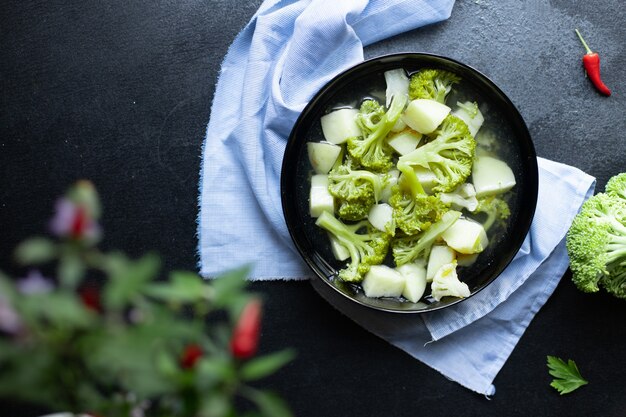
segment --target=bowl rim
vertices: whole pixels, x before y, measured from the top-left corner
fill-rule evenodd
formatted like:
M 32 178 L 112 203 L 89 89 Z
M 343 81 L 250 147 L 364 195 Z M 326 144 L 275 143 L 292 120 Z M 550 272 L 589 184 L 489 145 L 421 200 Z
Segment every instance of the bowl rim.
M 314 279 L 319 279 L 335 291 L 350 301 L 371 309 L 389 313 L 402 314 L 426 314 L 441 310 L 460 303 L 473 297 L 492 283 L 505 271 L 517 254 L 530 230 L 537 206 L 539 181 L 537 155 L 528 127 L 517 107 L 498 85 L 482 72 L 469 65 L 444 55 L 426 52 L 398 52 L 371 57 L 353 65 L 334 76 L 315 93 L 300 113 L 290 132 L 286 145 L 282 161 L 280 183 L 281 202 L 284 218 L 292 241 L 303 260 L 314 273 Z M 483 83 L 487 84 L 499 99 L 503 101 L 507 108 L 507 114 L 514 116 L 517 127 L 522 129 L 515 135 L 524 138 L 526 154 L 524 164 L 528 169 L 526 180 L 528 189 L 525 195 L 533 205 L 525 208 L 527 214 L 520 230 L 525 231 L 519 233 L 509 257 L 494 274 L 491 278 L 465 298 L 455 298 L 444 304 L 440 304 L 431 308 L 410 310 L 395 309 L 368 304 L 342 291 L 333 284 L 320 268 L 313 258 L 327 264 L 326 260 L 316 251 L 312 254 L 308 253 L 304 248 L 300 239 L 293 227 L 293 222 L 299 219 L 295 214 L 296 210 L 292 209 L 293 201 L 286 192 L 290 179 L 286 172 L 291 162 L 287 156 L 291 154 L 301 146 L 296 135 L 300 130 L 304 120 L 330 90 L 334 89 L 353 73 L 357 73 L 370 66 L 379 64 L 384 65 L 398 64 L 408 60 L 426 60 L 446 62 L 470 72 Z

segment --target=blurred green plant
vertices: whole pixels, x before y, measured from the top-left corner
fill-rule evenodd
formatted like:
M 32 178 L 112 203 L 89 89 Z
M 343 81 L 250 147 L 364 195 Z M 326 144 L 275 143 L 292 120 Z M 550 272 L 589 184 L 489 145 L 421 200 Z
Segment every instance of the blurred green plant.
M 279 395 L 253 386 L 254 382 L 272 374 L 294 358 L 293 350 L 285 350 L 257 357 L 262 308 L 260 298 L 245 291 L 248 268 L 234 269 L 213 280 L 205 281 L 193 272 L 172 271 L 166 279 L 160 279 L 161 260 L 153 253 L 132 260 L 121 252 L 104 253 L 97 248 L 102 234 L 98 221 L 101 211 L 97 193 L 91 182 L 81 181 L 74 185 L 56 204 L 56 213 L 50 224 L 55 239 L 37 237 L 26 240 L 15 249 L 17 263 L 31 270 L 25 278 L 16 279 L 0 273 L 0 397 L 42 405 L 53 411 L 67 411 L 101 417 L 176 416 L 187 417 L 290 416 L 291 412 Z M 41 271 L 50 271 L 51 278 L 45 278 Z

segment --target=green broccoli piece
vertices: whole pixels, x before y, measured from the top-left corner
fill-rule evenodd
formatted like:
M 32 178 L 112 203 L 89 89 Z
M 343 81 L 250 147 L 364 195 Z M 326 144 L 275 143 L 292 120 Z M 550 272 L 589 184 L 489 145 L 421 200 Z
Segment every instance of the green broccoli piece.
M 570 266 L 573 281 L 580 290 L 586 292 L 597 292 L 599 283 L 604 286 L 610 288 L 612 293 L 622 294 L 626 292 L 623 281 L 623 276 L 626 263 L 626 203 L 622 200 L 606 193 L 599 193 L 587 200 L 582 206 L 580 211 L 575 217 L 568 231 L 566 238 L 566 246 L 570 260 Z
M 471 213 L 476 214 L 484 213 L 486 215 L 485 219 L 481 222 L 485 231 L 488 231 L 497 221 L 499 226 L 503 227 L 506 225 L 506 221 L 510 216 L 511 212 L 508 203 L 504 200 L 492 195 L 478 199 L 478 207 Z
M 393 165 L 392 160 L 393 152 L 385 139 L 402 113 L 408 100 L 405 95 L 399 95 L 393 97 L 391 104 L 388 110 L 384 113 L 384 109 L 376 100 L 368 100 L 364 101 L 357 116 L 357 123 L 362 131 L 363 136 L 349 138 L 347 142 L 347 149 L 349 154 L 361 165 L 366 168 L 379 172 L 388 171 Z
M 389 199 L 389 204 L 393 210 L 393 218 L 395 225 L 407 235 L 414 235 L 429 228 L 431 224 L 439 220 L 443 214 L 448 210 L 448 206 L 443 203 L 438 197 L 426 194 L 411 167 L 408 172 L 403 166 L 402 170 L 406 172 L 401 176 L 398 184 L 392 187 L 392 193 Z
M 449 193 L 440 193 L 439 197 L 442 202 L 454 209 L 459 210 L 465 209 L 471 212 L 475 211 L 477 209 L 479 204 L 473 184 L 469 183 L 464 183 L 458 187 L 453 191 Z
M 459 211 L 450 210 L 443 214 L 440 220 L 433 224 L 426 230 L 416 235 L 402 237 L 394 239 L 392 243 L 392 251 L 395 263 L 399 266 L 416 261 L 420 258 L 426 260 L 430 253 L 432 246 L 443 233 L 458 220 L 461 215 Z
M 626 173 L 620 173 L 610 178 L 605 187 L 605 192 L 610 195 L 616 197 L 620 198 L 626 201 Z
M 439 127 L 433 134 L 433 140 L 407 154 L 400 157 L 398 161 L 398 168 L 404 172 L 402 168 L 408 166 L 420 166 L 430 170 L 436 175 L 435 184 L 432 188 L 432 192 L 451 192 L 466 181 L 471 173 L 476 144 L 465 123 L 455 115 L 448 115 Z
M 461 81 L 460 77 L 453 73 L 448 71 L 436 69 L 426 69 L 418 72 L 411 76 L 409 87 L 409 97 L 411 100 L 418 99 L 432 99 L 444 104 L 447 96 L 451 90 L 453 85 Z
M 476 117 L 479 113 L 479 111 L 478 104 L 475 102 L 471 102 L 467 101 L 469 102 L 457 102 L 457 106 L 466 113 L 467 116 L 472 119 Z
M 609 293 L 618 298 L 626 299 L 626 266 L 621 265 L 614 268 L 609 275 L 603 277 L 600 281 L 601 286 Z
M 347 249 L 350 255 L 350 263 L 344 268 L 339 271 L 338 277 L 344 281 L 356 283 L 361 282 L 372 265 L 377 265 L 382 264 L 387 254 L 391 238 L 390 234 L 379 231 L 371 226 L 366 220 L 355 224 L 349 225 L 342 222 L 329 213 L 325 211 L 317 218 L 316 225 L 331 233 L 337 240 L 342 245 Z
M 357 221 L 361 220 L 366 219 L 370 210 L 374 203 L 365 200 L 363 201 L 340 201 L 336 210 L 337 216 L 344 220 L 351 221 Z
M 338 207 L 337 211 L 340 217 L 346 220 L 360 220 L 366 217 L 370 208 L 380 199 L 380 195 L 385 184 L 384 176 L 365 170 L 358 170 L 353 168 L 354 164 L 352 160 L 348 159 L 348 161 L 334 168 L 330 171 L 328 176 L 329 182 L 328 188 L 331 195 L 336 198 Z
M 375 99 L 368 99 L 362 103 L 356 118 L 357 125 L 361 130 L 365 136 L 372 134 L 383 119 L 386 112 L 384 107 Z

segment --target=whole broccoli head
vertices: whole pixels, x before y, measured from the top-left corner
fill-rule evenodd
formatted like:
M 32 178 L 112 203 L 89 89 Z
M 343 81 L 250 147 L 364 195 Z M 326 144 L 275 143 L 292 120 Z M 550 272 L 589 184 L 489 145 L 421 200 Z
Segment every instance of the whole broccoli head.
M 434 223 L 426 230 L 418 234 L 414 235 L 395 238 L 392 242 L 392 251 L 395 264 L 399 266 L 409 263 L 414 262 L 419 259 L 427 259 L 433 245 L 439 238 L 461 215 L 461 212 L 450 210 L 443 214 L 440 220 Z
M 347 142 L 347 149 L 349 154 L 362 166 L 369 169 L 380 172 L 389 170 L 393 165 L 392 160 L 393 154 L 392 150 L 385 140 L 386 137 L 391 130 L 402 113 L 408 100 L 406 96 L 402 95 L 398 95 L 393 97 L 390 107 L 386 112 L 382 106 L 374 100 L 367 100 L 363 102 L 357 116 L 357 122 L 363 134 L 362 136 L 349 138 Z
M 595 292 L 599 289 L 598 284 L 611 288 L 611 292 L 624 295 L 626 291 L 622 276 L 626 262 L 626 201 L 606 193 L 598 193 L 583 204 L 580 211 L 575 217 L 566 237 L 566 247 L 569 255 L 573 281 L 578 288 L 585 292 Z
M 432 99 L 444 104 L 447 96 L 451 90 L 453 85 L 461 81 L 460 77 L 453 73 L 448 71 L 437 69 L 424 69 L 412 75 L 410 80 L 409 89 L 409 97 L 411 100 L 418 99 Z
M 620 198 L 626 201 L 626 173 L 620 173 L 610 178 L 605 187 L 605 192 L 610 195 L 616 197 Z
M 329 183 L 328 188 L 330 193 L 336 200 L 338 208 L 338 213 L 340 217 L 346 220 L 360 220 L 365 218 L 369 210 L 379 199 L 383 188 L 385 184 L 384 177 L 366 170 L 355 169 L 353 161 L 349 160 L 344 163 L 332 169 L 329 173 L 328 177 Z
M 400 157 L 398 161 L 398 167 L 402 170 L 402 166 L 420 166 L 434 172 L 436 179 L 436 183 L 431 190 L 435 192 L 450 192 L 465 182 L 471 173 L 476 144 L 465 123 L 455 115 L 448 115 L 439 127 L 433 134 L 434 139 L 411 152 Z
M 331 214 L 325 211 L 318 218 L 316 222 L 317 226 L 321 227 L 333 235 L 338 241 L 342 245 L 347 249 L 350 255 L 350 261 L 348 265 L 339 271 L 338 277 L 344 281 L 357 283 L 362 281 L 365 275 L 369 270 L 372 265 L 377 265 L 382 264 L 386 256 L 391 238 L 390 234 L 379 231 L 371 226 L 368 221 L 364 221 L 350 225 L 345 224 L 336 218 Z
M 483 228 L 487 231 L 496 223 L 500 226 L 504 227 L 506 225 L 506 221 L 510 216 L 511 212 L 508 203 L 504 200 L 494 195 L 478 199 L 478 207 L 472 212 L 475 214 L 485 213 L 486 217 L 482 220 Z

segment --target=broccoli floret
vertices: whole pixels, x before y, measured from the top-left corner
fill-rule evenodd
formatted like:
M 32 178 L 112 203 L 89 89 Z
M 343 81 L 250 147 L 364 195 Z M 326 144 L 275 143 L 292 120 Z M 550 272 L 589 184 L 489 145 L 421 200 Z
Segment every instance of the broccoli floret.
M 465 101 L 467 102 L 457 102 L 457 108 L 451 113 L 458 117 L 466 123 L 471 134 L 475 137 L 480 130 L 484 122 L 484 117 L 480 111 L 477 103 L 475 102 Z
M 500 226 L 504 227 L 506 225 L 506 221 L 510 216 L 511 212 L 508 203 L 504 200 L 492 195 L 479 199 L 477 208 L 471 212 L 475 214 L 485 213 L 486 217 L 482 222 L 483 227 L 487 232 L 497 221 Z
M 626 173 L 622 173 L 614 176 L 610 178 L 605 187 L 605 192 L 610 195 L 616 197 L 620 198 L 626 201 Z
M 613 269 L 609 275 L 605 276 L 600 281 L 601 286 L 609 293 L 618 298 L 626 299 L 626 266 L 621 265 Z
M 443 233 L 459 219 L 461 212 L 450 210 L 443 214 L 440 220 L 433 224 L 426 230 L 418 234 L 394 239 L 392 243 L 392 251 L 395 263 L 399 266 L 409 263 L 414 262 L 419 259 L 427 259 L 430 253 L 432 246 Z
M 474 137 L 476 142 L 476 155 L 486 155 L 490 156 L 497 155 L 501 153 L 499 150 L 503 141 L 498 140 L 497 136 L 493 131 L 489 130 L 480 129 Z
M 597 292 L 599 283 L 618 293 L 626 263 L 626 203 L 621 199 L 605 193 L 599 193 L 584 202 L 580 211 L 575 217 L 566 237 L 566 246 L 570 260 L 570 266 L 573 281 L 580 290 L 586 292 Z
M 470 118 L 474 118 L 479 114 L 479 110 L 478 105 L 476 102 L 471 102 L 467 101 L 469 102 L 457 102 L 457 106 L 464 111 L 466 115 Z
M 370 266 L 382 264 L 386 256 L 391 238 L 391 235 L 377 230 L 370 225 L 366 220 L 352 225 L 345 224 L 327 212 L 323 212 L 317 219 L 316 224 L 332 234 L 337 240 L 342 245 L 347 249 L 350 255 L 350 263 L 344 268 L 339 271 L 338 277 L 344 281 L 357 283 L 362 281 L 364 276 L 369 271 Z
M 357 221 L 362 220 L 367 218 L 370 209 L 374 203 L 370 201 L 343 201 L 339 202 L 336 211 L 337 214 L 341 219 L 351 221 Z
M 348 220 L 360 220 L 365 218 L 369 210 L 379 199 L 385 183 L 384 177 L 366 170 L 353 169 L 354 164 L 350 159 L 344 163 L 331 170 L 328 176 L 329 182 L 328 188 L 331 195 L 336 198 L 338 209 L 338 213 L 341 218 Z
M 460 77 L 453 73 L 448 71 L 436 69 L 425 69 L 411 76 L 409 87 L 409 97 L 411 100 L 418 99 L 432 99 L 444 104 L 447 96 L 451 90 L 453 85 L 461 81 Z
M 443 297 L 450 296 L 461 298 L 469 297 L 470 291 L 466 283 L 461 282 L 458 277 L 456 270 L 457 262 L 455 259 L 454 261 L 441 267 L 434 276 L 431 286 L 431 295 L 435 300 L 440 301 Z
M 439 198 L 419 191 L 409 185 L 413 181 L 417 181 L 415 177 L 402 174 L 399 183 L 392 188 L 392 192 L 389 203 L 393 210 L 393 218 L 395 225 L 407 235 L 413 235 L 429 228 L 431 224 L 439 220 L 448 208 Z
M 476 143 L 464 122 L 454 115 L 448 115 L 434 134 L 433 140 L 407 154 L 400 157 L 398 161 L 398 167 L 407 166 L 419 166 L 431 170 L 435 175 L 435 184 L 431 190 L 435 192 L 451 192 L 458 186 L 464 183 L 471 173 Z
M 363 132 L 363 136 L 349 138 L 347 142 L 347 148 L 348 152 L 358 163 L 364 167 L 378 172 L 387 171 L 392 167 L 392 159 L 393 153 L 390 147 L 385 140 L 386 137 L 393 127 L 403 111 L 408 100 L 405 95 L 396 95 L 392 100 L 391 105 L 385 113 L 384 108 L 374 100 L 368 100 L 364 101 L 357 116 L 357 123 Z
M 449 193 L 442 193 L 438 196 L 444 204 L 449 205 L 454 209 L 458 210 L 465 209 L 471 212 L 475 211 L 478 207 L 479 203 L 476 197 L 476 192 L 474 186 L 470 183 L 464 183 L 458 187 L 453 191 Z
M 356 117 L 356 121 L 357 125 L 361 130 L 364 136 L 372 134 L 383 119 L 385 115 L 385 109 L 376 99 L 370 99 L 363 101 Z

